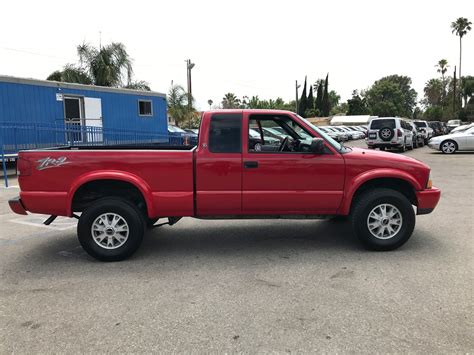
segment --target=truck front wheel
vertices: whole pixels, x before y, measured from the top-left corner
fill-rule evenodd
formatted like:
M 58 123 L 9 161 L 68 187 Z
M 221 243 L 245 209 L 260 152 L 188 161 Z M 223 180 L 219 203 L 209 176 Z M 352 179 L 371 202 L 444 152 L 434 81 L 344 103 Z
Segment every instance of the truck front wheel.
M 410 202 L 404 195 L 397 191 L 390 189 L 378 188 L 374 190 L 367 191 L 357 197 L 352 213 L 352 221 L 353 229 L 357 237 L 367 249 L 382 251 L 394 250 L 401 246 L 411 237 L 415 224 L 415 216 L 413 208 Z
M 79 220 L 77 230 L 79 242 L 86 252 L 93 257 L 102 261 L 118 261 L 126 259 L 134 253 L 138 248 L 142 241 L 145 229 L 145 221 L 139 209 L 131 203 L 126 200 L 118 198 L 104 198 L 98 200 L 83 212 Z

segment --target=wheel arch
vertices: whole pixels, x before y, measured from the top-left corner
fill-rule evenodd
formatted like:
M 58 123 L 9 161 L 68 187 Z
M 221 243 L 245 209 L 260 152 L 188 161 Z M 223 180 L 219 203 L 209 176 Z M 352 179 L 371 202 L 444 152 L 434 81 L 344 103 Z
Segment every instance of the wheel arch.
M 105 194 L 99 194 L 98 198 L 110 196 L 124 197 L 120 192 L 123 192 L 127 187 L 132 194 L 126 197 L 131 197 L 135 199 L 141 199 L 144 204 L 144 211 L 149 216 L 154 216 L 154 209 L 151 189 L 147 183 L 136 175 L 127 172 L 117 171 L 95 171 L 95 172 L 85 174 L 76 179 L 71 186 L 68 192 L 67 205 L 67 212 L 68 216 L 72 216 L 73 210 L 73 204 L 77 202 L 78 194 L 85 190 L 90 189 L 107 186 L 111 183 L 117 188 L 118 191 L 110 190 Z
M 416 190 L 422 190 L 422 187 L 417 180 L 405 172 L 393 170 L 380 170 L 376 172 L 370 171 L 362 174 L 354 178 L 350 183 L 346 184 L 346 191 L 345 198 L 340 209 L 339 214 L 346 215 L 350 213 L 354 202 L 358 195 L 370 188 L 375 188 L 382 187 L 392 189 L 400 192 L 406 196 L 413 205 L 417 205 Z
M 449 142 L 449 141 L 454 143 L 456 147 L 456 151 L 459 150 L 459 145 L 457 141 L 452 138 L 447 138 L 445 139 L 440 143 L 439 147 L 440 151 L 442 151 L 442 147 L 444 143 Z

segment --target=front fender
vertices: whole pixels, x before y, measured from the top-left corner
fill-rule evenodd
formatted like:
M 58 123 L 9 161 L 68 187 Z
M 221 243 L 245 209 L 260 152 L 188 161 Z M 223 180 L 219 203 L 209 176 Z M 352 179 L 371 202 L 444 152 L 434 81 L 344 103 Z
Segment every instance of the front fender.
M 155 215 L 151 188 L 145 181 L 136 175 L 128 172 L 111 170 L 103 171 L 97 171 L 86 173 L 80 176 L 72 183 L 67 195 L 67 212 L 68 216 L 72 216 L 72 201 L 75 193 L 80 187 L 89 182 L 99 180 L 117 180 L 127 182 L 135 186 L 142 194 L 147 206 L 147 212 L 149 216 Z
M 345 189 L 344 198 L 338 214 L 345 215 L 349 214 L 353 198 L 354 195 L 359 188 L 366 182 L 380 178 L 394 178 L 406 181 L 413 187 L 415 191 L 423 190 L 423 188 L 417 180 L 413 176 L 406 172 L 401 170 L 395 169 L 383 168 L 381 169 L 377 169 L 366 171 L 360 174 L 355 176 L 351 180 L 346 181 L 345 185 Z

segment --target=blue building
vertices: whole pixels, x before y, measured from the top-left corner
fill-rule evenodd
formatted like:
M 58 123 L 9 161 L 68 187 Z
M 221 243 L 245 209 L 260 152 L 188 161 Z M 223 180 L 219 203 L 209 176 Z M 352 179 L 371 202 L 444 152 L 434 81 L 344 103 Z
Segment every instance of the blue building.
M 4 151 L 11 152 L 21 149 L 52 146 L 61 144 L 122 143 L 144 141 L 168 141 L 166 95 L 161 93 L 49 81 L 0 76 L 0 144 L 4 146 Z

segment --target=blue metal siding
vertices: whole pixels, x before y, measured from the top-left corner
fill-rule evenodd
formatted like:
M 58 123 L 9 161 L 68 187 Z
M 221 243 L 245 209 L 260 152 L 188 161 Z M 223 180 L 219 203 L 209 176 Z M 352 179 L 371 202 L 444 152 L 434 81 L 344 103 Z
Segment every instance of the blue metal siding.
M 120 93 L 104 92 L 97 91 L 49 87 L 45 86 L 4 82 L 0 82 L 0 122 L 32 123 L 49 125 L 56 124 L 62 125 L 64 121 L 64 114 L 63 101 L 56 101 L 56 93 L 101 99 L 102 107 L 103 125 L 104 129 L 118 129 L 142 131 L 167 135 L 166 99 L 162 97 Z M 138 99 L 151 100 L 153 108 L 153 116 L 139 116 Z

